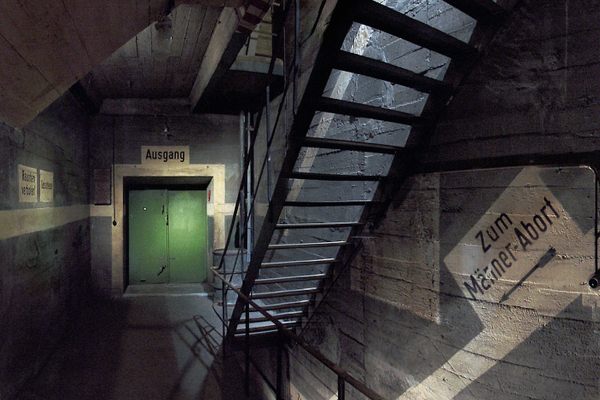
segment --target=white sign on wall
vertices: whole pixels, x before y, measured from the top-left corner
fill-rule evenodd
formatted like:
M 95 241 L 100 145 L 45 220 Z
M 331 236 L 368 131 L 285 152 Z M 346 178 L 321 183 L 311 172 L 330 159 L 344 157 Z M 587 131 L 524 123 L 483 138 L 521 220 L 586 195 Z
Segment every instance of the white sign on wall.
M 40 168 L 39 172 L 40 184 L 40 202 L 48 203 L 53 202 L 54 185 L 53 180 L 53 172 L 49 171 L 41 170 Z
M 19 164 L 18 166 L 19 198 L 19 202 L 32 203 L 37 202 L 38 178 L 38 172 L 36 168 L 29 167 Z
M 182 165 L 189 164 L 189 146 L 141 146 L 141 164 L 158 165 Z

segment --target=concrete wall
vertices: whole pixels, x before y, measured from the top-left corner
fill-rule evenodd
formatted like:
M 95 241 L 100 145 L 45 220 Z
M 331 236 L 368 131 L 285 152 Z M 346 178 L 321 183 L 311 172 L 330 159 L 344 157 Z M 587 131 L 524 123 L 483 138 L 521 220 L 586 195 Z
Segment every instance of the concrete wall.
M 488 48 L 485 55 L 458 92 L 439 126 L 432 142 L 433 147 L 424 160 L 442 161 L 511 155 L 576 153 L 600 149 L 597 131 L 600 118 L 598 100 L 600 89 L 595 78 L 600 67 L 600 50 L 595 45 L 600 35 L 595 21 L 600 13 L 600 5 L 594 2 L 522 1 Z
M 94 289 L 103 296 L 119 295 L 123 293 L 127 280 L 127 275 L 124 223 L 125 219 L 123 178 L 128 177 L 206 177 L 211 179 L 211 199 L 207 210 L 212 227 L 210 249 L 223 247 L 239 186 L 239 118 L 235 116 L 203 115 L 183 116 L 100 115 L 93 119 L 91 131 L 91 150 L 90 155 L 91 169 L 110 169 L 113 162 L 113 136 L 114 148 L 115 178 L 113 188 L 116 200 L 113 205 L 92 206 L 92 272 Z M 190 146 L 189 164 L 148 166 L 141 163 L 141 147 L 146 145 L 155 146 Z M 117 226 L 111 225 L 116 215 Z
M 510 169 L 419 175 L 412 177 L 395 196 L 384 220 L 376 230 L 363 232 L 365 246 L 304 331 L 302 336 L 377 392 L 389 399 L 561 399 L 568 398 L 597 399 L 600 393 L 597 371 L 600 366 L 599 295 L 585 284 L 594 269 L 593 210 L 594 178 L 589 169 L 514 168 Z M 598 61 L 597 51 L 599 6 L 592 2 L 521 1 L 488 49 L 486 54 L 458 92 L 436 132 L 425 161 L 455 161 L 512 155 L 571 154 L 574 162 L 578 153 L 598 149 L 597 131 Z M 298 348 L 289 353 L 290 398 L 329 399 L 336 395 L 335 377 Z M 351 77 L 341 96 L 418 113 L 422 98 L 393 87 L 374 87 Z M 430 2 L 431 8 L 424 10 L 421 2 L 397 2 L 404 12 L 416 14 L 468 41 L 469 21 L 439 2 Z M 365 51 L 399 65 L 411 65 L 430 75 L 444 68 L 418 50 L 384 40 Z M 349 140 L 365 134 L 386 144 L 388 132 L 403 134 L 401 129 L 334 119 L 325 134 Z M 343 165 L 341 155 L 323 152 L 315 155 L 311 168 L 322 168 L 375 171 L 385 165 L 363 156 Z M 354 187 L 350 193 L 367 195 L 370 189 Z M 293 215 L 289 217 L 306 220 L 319 214 Z M 331 80 L 330 89 L 333 94 L 337 83 Z M 347 192 L 331 190 L 333 197 Z
M 76 315 L 87 294 L 89 275 L 90 255 L 88 191 L 88 117 L 72 97 L 65 95 L 54 103 L 21 131 L 0 124 L 0 252 L 3 262 L 0 275 L 0 399 L 12 399 L 22 384 L 36 373 L 62 336 L 69 323 Z M 53 172 L 54 197 L 51 203 L 19 203 L 18 164 Z
M 415 176 L 405 185 L 381 226 L 370 234 L 360 255 L 343 275 L 304 333 L 305 337 L 332 360 L 339 363 L 387 399 L 479 399 L 483 398 L 526 399 L 598 398 L 599 390 L 596 371 L 600 361 L 598 348 L 599 296 L 585 284 L 593 270 L 593 208 L 594 176 L 589 169 L 540 169 L 531 167 L 511 169 Z M 335 381 L 301 351 L 293 350 L 291 369 L 292 395 L 308 399 L 329 399 L 336 391 Z M 478 235 L 481 230 L 484 238 L 483 246 Z M 546 255 L 552 247 L 557 255 Z M 470 291 L 467 285 L 482 287 Z M 507 226 L 497 221 L 501 215 Z

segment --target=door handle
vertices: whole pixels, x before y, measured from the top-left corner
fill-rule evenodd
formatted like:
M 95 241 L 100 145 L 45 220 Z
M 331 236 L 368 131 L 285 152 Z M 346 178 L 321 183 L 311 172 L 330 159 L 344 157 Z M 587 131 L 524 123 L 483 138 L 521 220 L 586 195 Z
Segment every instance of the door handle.
M 166 265 L 163 265 L 158 273 L 157 276 L 159 276 L 164 272 L 167 267 Z

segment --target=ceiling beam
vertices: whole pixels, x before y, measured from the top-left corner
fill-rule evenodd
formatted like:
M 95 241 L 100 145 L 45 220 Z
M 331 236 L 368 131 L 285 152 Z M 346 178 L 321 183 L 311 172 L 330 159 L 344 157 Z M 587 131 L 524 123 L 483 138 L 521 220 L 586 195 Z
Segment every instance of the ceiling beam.
M 205 91 L 213 79 L 222 72 L 217 70 L 222 70 L 230 55 L 233 46 L 232 42 L 238 42 L 240 34 L 235 32 L 239 24 L 236 9 L 232 8 L 224 8 L 220 16 L 209 43 L 190 94 L 190 101 L 193 111 L 197 108 Z M 240 42 L 243 46 L 244 39 Z M 231 63 L 235 60 L 236 54 Z
M 218 87 L 220 81 L 236 60 L 239 53 L 246 42 L 250 34 L 262 19 L 270 6 L 272 0 L 252 0 L 245 10 L 238 8 L 224 8 L 212 36 L 190 94 L 190 103 L 193 111 L 201 110 Z M 242 15 L 241 20 L 237 15 Z
M 60 97 L 89 72 L 144 28 L 165 14 L 169 0 L 122 1 L 118 0 L 93 1 L 83 0 L 65 0 L 57 2 L 30 0 L 0 1 L 0 121 L 17 128 L 25 126 L 54 101 Z M 226 0 L 201 0 L 212 3 L 222 3 Z M 82 91 L 75 87 L 76 95 L 83 95 Z

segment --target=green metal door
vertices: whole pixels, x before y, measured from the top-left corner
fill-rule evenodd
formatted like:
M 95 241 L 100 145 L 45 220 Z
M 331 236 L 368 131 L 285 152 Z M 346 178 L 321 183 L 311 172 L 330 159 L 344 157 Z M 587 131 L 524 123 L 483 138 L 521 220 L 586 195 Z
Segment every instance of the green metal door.
M 206 191 L 168 191 L 168 198 L 168 237 L 170 276 L 171 282 L 183 282 L 187 283 L 202 282 L 206 279 L 207 271 L 207 226 L 206 203 Z
M 166 220 L 167 216 L 166 201 L 166 190 L 134 190 L 129 192 L 128 222 L 129 226 L 129 255 L 130 283 L 163 283 L 168 282 L 169 278 L 167 248 L 167 237 Z
M 130 284 L 149 283 L 198 283 L 206 280 L 207 270 L 207 233 L 206 192 L 198 190 L 186 191 L 148 190 L 130 190 L 129 195 L 129 268 Z

